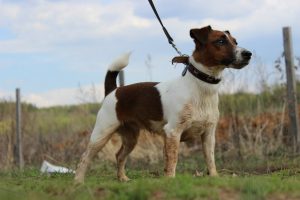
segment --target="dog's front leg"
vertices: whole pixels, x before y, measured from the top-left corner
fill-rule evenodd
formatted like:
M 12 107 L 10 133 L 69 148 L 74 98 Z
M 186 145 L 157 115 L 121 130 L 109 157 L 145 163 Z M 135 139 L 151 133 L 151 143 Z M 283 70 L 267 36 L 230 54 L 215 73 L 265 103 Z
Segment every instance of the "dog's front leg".
M 165 165 L 164 172 L 165 176 L 171 177 L 175 177 L 177 161 L 178 159 L 178 155 L 180 140 L 180 136 L 178 135 L 166 135 L 165 138 L 164 154 L 165 160 Z
M 208 170 L 210 176 L 218 176 L 217 169 L 216 171 L 215 158 L 214 152 L 215 150 L 215 133 L 216 125 L 214 125 L 207 128 L 207 129 L 203 135 L 201 136 L 203 149 L 204 155 Z

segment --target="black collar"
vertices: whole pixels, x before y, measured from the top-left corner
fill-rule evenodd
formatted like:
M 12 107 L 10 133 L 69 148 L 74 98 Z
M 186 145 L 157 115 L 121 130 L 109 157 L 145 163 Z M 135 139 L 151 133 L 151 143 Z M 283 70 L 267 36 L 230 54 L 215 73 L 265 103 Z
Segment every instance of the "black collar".
M 218 84 L 221 80 L 220 78 L 216 78 L 203 72 L 202 72 L 196 68 L 191 64 L 189 64 L 191 63 L 187 64 L 182 74 L 183 77 L 186 74 L 187 70 L 194 76 L 200 80 L 201 80 L 207 83 L 212 84 Z

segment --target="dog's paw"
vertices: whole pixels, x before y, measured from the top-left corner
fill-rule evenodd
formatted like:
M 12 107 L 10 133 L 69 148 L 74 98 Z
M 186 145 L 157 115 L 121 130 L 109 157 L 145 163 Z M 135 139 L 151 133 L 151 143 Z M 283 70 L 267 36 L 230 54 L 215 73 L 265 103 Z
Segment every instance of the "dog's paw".
M 76 175 L 75 174 L 74 183 L 75 185 L 79 185 L 84 183 L 84 176 Z
M 131 179 L 126 176 L 121 176 L 123 177 L 118 177 L 118 180 L 121 182 L 127 182 L 131 180 Z
M 171 172 L 165 172 L 164 176 L 170 178 L 175 178 L 176 174 L 175 176 L 175 173 Z
M 214 177 L 218 177 L 219 176 L 217 172 L 212 172 L 214 173 L 210 173 L 209 176 Z

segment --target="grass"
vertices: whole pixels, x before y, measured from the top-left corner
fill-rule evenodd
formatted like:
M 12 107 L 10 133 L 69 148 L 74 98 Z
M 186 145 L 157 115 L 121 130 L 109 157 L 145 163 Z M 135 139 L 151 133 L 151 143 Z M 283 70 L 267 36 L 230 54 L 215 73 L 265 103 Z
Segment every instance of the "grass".
M 199 177 L 193 176 L 193 170 L 203 166 L 198 166 L 189 160 L 179 161 L 186 164 L 179 164 L 176 178 L 166 178 L 162 176 L 161 164 L 148 166 L 146 165 L 135 165 L 129 162 L 128 176 L 133 179 L 126 183 L 121 183 L 116 180 L 114 165 L 107 163 L 93 165 L 87 176 L 85 185 L 73 185 L 73 175 L 67 174 L 58 174 L 46 175 L 40 174 L 39 169 L 29 168 L 22 172 L 18 171 L 0 172 L 0 199 L 6 200 L 39 199 L 78 199 L 82 200 L 87 199 L 116 199 L 120 200 L 161 199 L 183 199 L 187 200 L 198 199 L 281 199 L 300 199 L 300 167 L 297 161 L 288 163 L 290 168 L 283 168 L 270 173 L 254 173 L 253 166 L 241 172 L 237 170 L 243 165 L 227 170 L 220 169 L 220 177 L 213 178 L 208 176 L 203 176 Z M 273 160 L 269 165 L 274 165 L 281 166 Z M 229 167 L 231 166 L 223 162 L 222 167 Z M 261 162 L 260 167 L 266 167 L 266 163 Z M 253 173 L 249 173 L 248 170 L 253 170 Z M 233 176 L 232 170 L 236 172 Z

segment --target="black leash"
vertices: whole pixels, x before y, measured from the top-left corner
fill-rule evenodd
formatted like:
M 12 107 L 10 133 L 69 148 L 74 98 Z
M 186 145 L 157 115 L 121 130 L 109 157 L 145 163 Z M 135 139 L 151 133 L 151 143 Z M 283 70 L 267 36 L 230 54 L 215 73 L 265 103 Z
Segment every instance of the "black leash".
M 163 24 L 160 18 L 156 9 L 152 0 L 148 0 L 149 4 L 151 5 L 152 9 L 154 12 L 158 20 L 161 25 L 164 32 L 168 40 L 169 44 L 173 45 L 172 46 L 179 55 L 182 56 L 183 54 L 179 51 L 174 43 L 174 42 L 173 38 L 172 38 Z

